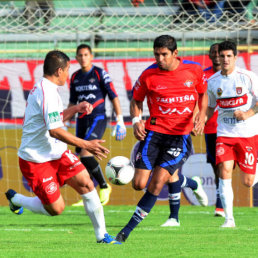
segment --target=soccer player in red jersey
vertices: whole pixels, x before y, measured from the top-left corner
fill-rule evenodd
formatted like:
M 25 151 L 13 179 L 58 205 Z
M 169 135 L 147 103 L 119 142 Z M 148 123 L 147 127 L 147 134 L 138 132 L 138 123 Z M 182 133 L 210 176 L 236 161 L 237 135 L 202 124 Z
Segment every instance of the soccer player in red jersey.
M 133 186 L 135 190 L 141 190 L 145 187 L 153 168 L 153 175 L 149 184 L 147 190 L 139 202 L 133 215 L 128 223 L 117 235 L 116 239 L 123 242 L 127 239 L 132 230 L 148 215 L 154 205 L 161 190 L 171 177 L 178 180 L 178 170 L 185 162 L 190 155 L 191 147 L 191 140 L 190 133 L 194 126 L 197 133 L 202 133 L 204 129 L 206 112 L 208 101 L 207 92 L 207 83 L 206 78 L 200 66 L 191 64 L 182 61 L 178 56 L 177 44 L 175 39 L 168 35 L 163 35 L 155 38 L 153 49 L 156 62 L 145 70 L 140 76 L 134 86 L 133 91 L 133 97 L 130 104 L 130 109 L 133 125 L 134 134 L 137 139 L 141 141 L 136 157 L 135 168 L 135 176 L 133 182 Z M 150 116 L 146 123 L 139 117 L 142 112 L 144 97 L 147 97 L 147 100 Z M 196 116 L 193 123 L 193 111 L 198 100 L 199 112 Z M 181 187 L 179 182 L 179 195 L 181 191 Z
M 215 152 L 216 148 L 217 128 L 217 121 L 218 111 L 216 110 L 213 115 L 207 122 L 204 129 L 205 137 L 206 148 L 207 158 L 207 162 L 210 163 L 213 169 L 215 177 L 216 189 L 216 198 L 215 211 L 214 215 L 216 216 L 220 216 L 224 217 L 225 216 L 222 204 L 220 199 L 219 188 L 219 172 L 218 167 L 216 164 L 216 157 Z M 216 43 L 210 46 L 209 54 L 209 57 L 212 62 L 212 66 L 208 67 L 204 70 L 205 76 L 206 74 L 207 79 L 211 77 L 214 73 L 218 72 L 221 68 L 219 57 L 218 48 L 218 43 Z
M 236 227 L 233 214 L 233 200 L 234 196 L 232 186 L 232 173 L 236 162 L 240 169 L 240 175 L 242 183 L 247 187 L 251 187 L 255 178 L 257 156 L 256 139 L 257 135 L 258 111 L 258 78 L 253 72 L 242 69 L 236 66 L 237 52 L 236 44 L 229 41 L 225 41 L 219 44 L 219 55 L 221 66 L 221 70 L 209 78 L 208 83 L 209 104 L 207 112 L 209 119 L 212 115 L 217 105 L 218 111 L 218 120 L 216 147 L 216 164 L 218 165 L 220 174 L 219 185 L 220 196 L 225 213 L 225 222 L 221 227 L 226 228 Z

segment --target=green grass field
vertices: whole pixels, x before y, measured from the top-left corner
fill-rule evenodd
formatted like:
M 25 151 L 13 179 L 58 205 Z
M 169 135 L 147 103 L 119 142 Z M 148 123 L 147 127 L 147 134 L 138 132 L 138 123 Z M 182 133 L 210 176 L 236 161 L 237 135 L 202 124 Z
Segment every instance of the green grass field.
M 219 227 L 223 223 L 224 219 L 213 216 L 214 207 L 182 206 L 180 212 L 181 227 L 175 228 L 163 228 L 159 226 L 167 219 L 168 213 L 168 206 L 155 206 L 149 215 L 131 234 L 126 243 L 112 246 L 96 243 L 94 233 L 89 218 L 85 215 L 83 207 L 67 207 L 61 216 L 54 217 L 50 217 L 34 214 L 28 211 L 19 216 L 15 215 L 10 212 L 8 207 L 0 207 L 0 257 L 103 257 L 215 257 L 258 257 L 258 208 L 235 208 L 234 210 L 237 227 L 233 229 L 223 229 Z M 134 206 L 104 206 L 107 228 L 111 235 L 116 235 L 119 231 L 128 221 L 135 208 Z

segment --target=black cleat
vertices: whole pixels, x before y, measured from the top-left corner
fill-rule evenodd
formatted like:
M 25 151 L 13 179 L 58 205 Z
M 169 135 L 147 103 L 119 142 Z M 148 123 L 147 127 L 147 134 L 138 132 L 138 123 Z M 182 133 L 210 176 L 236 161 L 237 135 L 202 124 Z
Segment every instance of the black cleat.
M 127 237 L 126 237 L 124 232 L 122 231 L 120 231 L 117 235 L 115 239 L 117 239 L 115 240 L 121 243 L 126 241 Z

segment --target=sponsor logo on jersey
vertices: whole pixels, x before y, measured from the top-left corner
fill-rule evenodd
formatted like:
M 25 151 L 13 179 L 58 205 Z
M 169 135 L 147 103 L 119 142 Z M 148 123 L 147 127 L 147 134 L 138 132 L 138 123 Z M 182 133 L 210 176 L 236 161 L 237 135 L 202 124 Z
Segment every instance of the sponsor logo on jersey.
M 150 121 L 151 126 L 152 125 L 156 125 L 156 118 L 154 117 L 152 117 Z
M 159 110 L 160 110 L 162 114 L 166 114 L 170 115 L 174 113 L 176 113 L 180 115 L 182 115 L 184 113 L 192 113 L 192 111 L 187 107 L 182 111 L 177 110 L 177 108 L 172 108 L 174 109 L 169 108 L 165 110 L 163 110 L 161 106 L 159 106 Z
M 236 92 L 238 95 L 242 94 L 242 87 L 236 87 Z
M 54 123 L 62 120 L 61 119 L 59 112 L 55 111 L 57 112 L 53 112 L 48 114 L 50 123 Z
M 80 80 L 76 79 L 72 82 L 74 83 L 78 83 L 79 81 Z
M 217 91 L 217 95 L 220 97 L 221 96 L 223 92 L 221 88 L 218 88 Z
M 79 94 L 78 99 L 80 102 L 84 100 L 95 99 L 96 99 L 96 96 L 94 94 L 90 94 L 88 95 L 84 96 L 86 95 L 80 95 Z
M 50 195 L 54 194 L 57 190 L 58 188 L 56 183 L 55 182 L 51 182 L 50 184 L 46 186 L 45 191 L 46 193 Z
M 47 182 L 53 179 L 52 175 L 51 177 L 47 178 L 43 178 L 43 183 Z
M 156 88 L 158 90 L 168 89 L 167 88 L 167 86 L 158 85 Z
M 219 107 L 222 108 L 233 108 L 245 105 L 246 103 L 247 105 L 247 101 L 248 99 L 247 94 L 244 95 L 240 97 L 226 98 L 222 99 L 218 99 L 217 102 Z
M 187 81 L 184 83 L 184 86 L 188 87 L 192 87 L 190 86 L 194 83 L 193 82 L 189 80 L 185 80 Z
M 97 90 L 97 86 L 92 84 L 88 84 L 90 85 L 80 85 L 75 87 L 76 92 L 89 91 Z
M 191 101 L 195 101 L 195 98 L 193 94 L 191 95 L 180 96 L 176 97 L 166 98 L 157 97 L 156 100 L 157 102 L 166 103 L 173 103 L 177 102 L 181 103 Z

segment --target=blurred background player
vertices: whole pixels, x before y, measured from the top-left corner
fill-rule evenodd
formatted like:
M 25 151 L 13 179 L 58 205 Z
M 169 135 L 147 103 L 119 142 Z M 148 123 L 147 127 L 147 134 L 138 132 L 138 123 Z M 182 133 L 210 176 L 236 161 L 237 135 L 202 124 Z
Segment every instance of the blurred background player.
M 202 186 L 200 178 L 196 176 L 191 179 L 191 178 L 186 177 L 180 173 L 178 173 L 179 180 L 181 185 L 181 189 L 185 187 L 188 187 L 193 190 L 193 192 L 195 195 L 201 206 L 207 206 L 208 204 L 208 198 Z M 169 201 L 170 213 L 168 220 L 163 224 L 160 226 L 165 227 L 171 227 L 180 226 L 179 215 L 180 202 L 181 194 L 179 195 L 174 196 L 173 191 L 173 182 L 169 183 L 168 184 L 168 192 L 169 190 L 168 197 Z M 135 163 L 136 157 L 140 143 L 139 140 L 134 146 L 131 152 L 131 160 L 134 165 Z
M 208 83 L 209 104 L 207 112 L 209 119 L 212 115 L 217 105 L 218 107 L 218 120 L 216 147 L 216 164 L 218 165 L 220 173 L 219 184 L 220 196 L 225 214 L 225 223 L 220 227 L 227 228 L 235 227 L 235 222 L 233 214 L 233 200 L 234 196 L 232 186 L 232 174 L 235 163 L 237 163 L 240 169 L 240 177 L 243 184 L 248 187 L 252 186 L 255 178 L 257 155 L 256 144 L 258 117 L 258 78 L 253 72 L 236 67 L 237 53 L 237 48 L 235 42 L 225 41 L 219 44 L 219 55 L 221 66 L 221 70 L 209 78 Z
M 114 129 L 114 133 L 116 137 L 116 140 L 123 140 L 126 135 L 126 127 L 125 127 L 122 114 L 119 100 L 109 75 L 106 71 L 92 64 L 93 56 L 90 45 L 82 44 L 77 47 L 76 54 L 76 59 L 82 68 L 77 71 L 71 76 L 70 89 L 70 102 L 68 107 L 70 107 L 85 100 L 93 105 L 94 109 L 90 115 L 79 113 L 76 122 L 76 136 L 85 140 L 100 139 L 103 137 L 107 124 L 107 120 L 105 106 L 105 99 L 107 94 L 112 103 L 116 116 L 117 123 Z M 106 181 L 101 168 L 98 162 L 88 150 L 76 147 L 76 153 L 80 154 L 80 159 L 90 174 L 91 178 L 95 178 L 99 185 L 100 189 L 99 194 L 102 205 L 106 205 L 109 200 L 111 192 L 111 186 Z M 83 205 L 82 201 L 80 201 L 73 206 L 79 206 Z
M 62 213 L 65 207 L 64 200 L 60 192 L 59 187 L 65 184 L 69 185 L 80 194 L 83 200 L 85 210 L 90 218 L 94 228 L 96 237 L 98 243 L 115 244 L 120 244 L 107 234 L 105 223 L 103 208 L 100 202 L 99 197 L 92 181 L 87 171 L 78 158 L 67 149 L 67 144 L 87 149 L 99 159 L 105 158 L 110 151 L 102 146 L 103 140 L 99 140 L 85 141 L 75 136 L 63 129 L 64 126 L 63 119 L 70 119 L 75 113 L 80 112 L 90 113 L 92 110 L 92 105 L 85 101 L 63 111 L 63 106 L 61 98 L 58 93 L 58 87 L 64 85 L 67 80 L 69 75 L 70 61 L 68 56 L 62 52 L 54 50 L 49 52 L 46 56 L 44 62 L 44 76 L 35 84 L 28 97 L 27 102 L 24 119 L 21 145 L 18 152 L 19 158 L 19 164 L 22 174 L 27 180 L 29 185 L 37 196 L 35 197 L 28 197 L 17 193 L 11 189 L 6 192 L 6 196 L 8 200 L 11 211 L 17 214 L 21 214 L 24 207 L 35 213 L 54 216 Z
M 219 170 L 217 165 L 216 164 L 216 153 L 215 155 L 216 149 L 217 127 L 217 122 L 218 112 L 216 109 L 213 115 L 207 122 L 204 129 L 205 137 L 206 148 L 207 158 L 207 163 L 210 163 L 213 169 L 215 177 L 216 191 L 216 200 L 214 216 L 220 216 L 224 217 L 225 216 L 224 212 L 220 198 L 219 189 Z M 209 54 L 209 57 L 212 62 L 212 66 L 206 68 L 204 71 L 205 74 L 207 79 L 209 78 L 215 73 L 221 70 L 221 67 L 219 58 L 218 47 L 219 43 L 216 43 L 210 46 Z
M 181 185 L 178 176 L 178 169 L 185 163 L 191 152 L 192 145 L 190 134 L 194 125 L 197 133 L 202 133 L 204 128 L 208 97 L 206 92 L 207 88 L 207 83 L 203 71 L 199 65 L 182 61 L 178 56 L 177 44 L 175 38 L 168 35 L 163 35 L 156 38 L 153 45 L 154 55 L 156 62 L 144 70 L 136 82 L 133 89 L 133 97 L 130 104 L 130 112 L 132 119 L 134 134 L 137 140 L 141 141 L 136 157 L 135 168 L 135 175 L 133 181 L 133 186 L 135 190 L 144 190 L 152 171 L 152 177 L 145 193 L 139 202 L 133 215 L 125 227 L 120 231 L 116 237 L 117 241 L 124 242 L 135 227 L 146 217 L 153 207 L 163 187 L 172 176 L 173 182 L 177 182 L 177 191 L 174 196 L 181 194 Z M 146 96 L 150 116 L 146 123 L 140 118 L 143 110 L 143 102 Z M 199 106 L 199 111 L 193 124 L 193 112 L 197 102 Z

